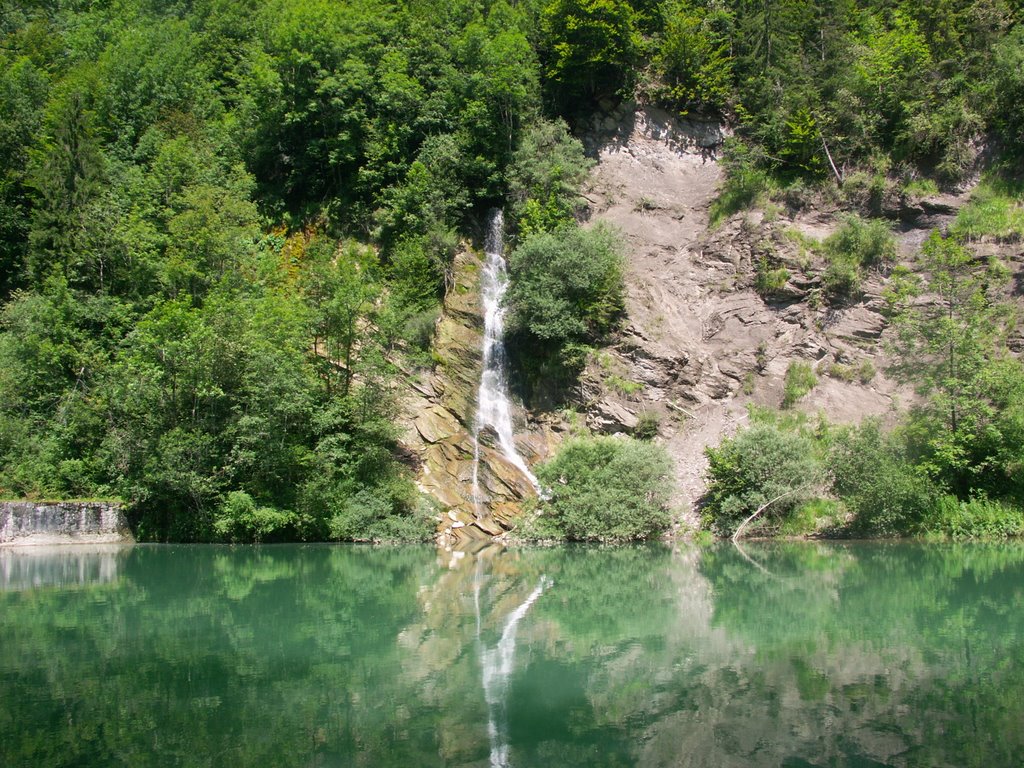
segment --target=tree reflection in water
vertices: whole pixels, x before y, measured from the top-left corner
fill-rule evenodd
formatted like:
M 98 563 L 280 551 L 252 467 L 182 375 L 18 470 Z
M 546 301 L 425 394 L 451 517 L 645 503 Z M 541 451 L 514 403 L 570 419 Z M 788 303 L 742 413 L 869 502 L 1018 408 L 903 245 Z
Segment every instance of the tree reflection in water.
M 743 553 L 728 545 L 707 548 L 631 547 L 493 548 L 462 554 L 415 547 L 278 546 L 257 548 L 137 546 L 113 556 L 112 565 L 76 568 L 61 560 L 34 563 L 37 572 L 65 575 L 0 593 L 0 765 L 160 765 L 391 766 L 718 766 L 779 765 L 1010 766 L 1024 749 L 1024 547 L 1013 545 L 743 543 Z

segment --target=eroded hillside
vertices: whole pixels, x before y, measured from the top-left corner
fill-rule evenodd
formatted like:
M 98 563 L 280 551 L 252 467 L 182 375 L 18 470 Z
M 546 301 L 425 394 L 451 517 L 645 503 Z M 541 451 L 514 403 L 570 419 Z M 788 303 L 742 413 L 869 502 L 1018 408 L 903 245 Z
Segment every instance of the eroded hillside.
M 680 508 L 684 522 L 695 524 L 693 505 L 704 490 L 705 450 L 745 421 L 749 403 L 777 407 L 782 403 L 786 371 L 794 361 L 811 365 L 819 382 L 792 407 L 842 423 L 876 415 L 887 420 L 914 396 L 886 376 L 886 319 L 883 313 L 884 270 L 869 272 L 859 297 L 831 305 L 822 298 L 822 260 L 812 248 L 838 228 L 844 213 L 837 207 L 794 211 L 775 205 L 736 214 L 712 228 L 708 212 L 724 176 L 716 155 L 724 133 L 714 124 L 674 120 L 664 112 L 627 105 L 595 120 L 588 144 L 599 160 L 591 175 L 587 197 L 591 205 L 591 221 L 608 221 L 620 229 L 628 240 L 627 321 L 617 344 L 598 353 L 587 369 L 583 388 L 587 425 L 600 432 L 630 432 L 644 416 L 658 421 L 658 432 L 677 464 Z M 947 221 L 962 197 L 911 210 L 898 235 L 901 260 L 912 256 L 928 230 Z M 778 285 L 758 287 L 758 270 L 773 270 Z
M 719 156 L 728 131 L 716 123 L 673 118 L 665 112 L 627 102 L 595 116 L 583 141 L 596 162 L 585 184 L 588 226 L 604 221 L 620 231 L 626 244 L 626 307 L 624 323 L 611 344 L 592 353 L 573 401 L 566 410 L 530 413 L 522 409 L 516 414 L 518 451 L 532 464 L 551 458 L 560 442 L 583 422 L 594 433 L 635 435 L 655 430 L 676 466 L 678 528 L 697 526 L 696 505 L 706 487 L 706 449 L 734 433 L 749 419 L 749 405 L 790 409 L 837 423 L 854 423 L 873 416 L 892 426 L 915 399 L 914 390 L 888 374 L 892 365 L 885 293 L 893 271 L 902 265 L 917 270 L 916 258 L 929 231 L 950 227 L 971 191 L 914 198 L 903 193 L 884 199 L 872 226 L 883 233 L 891 252 L 884 261 L 863 270 L 853 291 L 837 296 L 828 276 L 827 239 L 849 223 L 858 206 L 855 201 L 815 197 L 758 205 L 711 223 L 710 212 L 725 180 Z M 496 535 L 515 527 L 522 501 L 534 494 L 527 481 L 494 448 L 490 434 L 482 433 L 483 499 L 472 499 L 473 446 L 472 425 L 480 362 L 479 255 L 467 249 L 456 261 L 456 280 L 435 335 L 433 372 L 416 380 L 405 398 L 405 447 L 418 458 L 420 487 L 441 503 L 440 532 L 453 540 Z M 1020 253 L 1012 241 L 972 242 L 977 259 L 995 256 L 1020 274 Z M 787 398 L 787 371 L 801 367 L 814 381 L 796 398 Z M 1020 279 L 1010 284 L 1009 294 L 1020 294 Z

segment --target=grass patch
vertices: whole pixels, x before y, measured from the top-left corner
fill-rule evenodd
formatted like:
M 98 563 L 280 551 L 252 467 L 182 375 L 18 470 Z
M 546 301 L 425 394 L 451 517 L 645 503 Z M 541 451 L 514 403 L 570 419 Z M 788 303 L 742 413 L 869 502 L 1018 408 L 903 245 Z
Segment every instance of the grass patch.
M 711 204 L 709 210 L 710 225 L 714 227 L 734 214 L 754 207 L 769 199 L 776 186 L 769 173 L 759 167 L 749 148 L 737 139 L 731 139 L 726 142 L 723 152 L 722 163 L 726 171 L 726 177 L 715 200 Z
M 783 519 L 779 528 L 779 534 L 783 536 L 804 536 L 816 533 L 831 524 L 841 515 L 841 504 L 834 500 L 817 498 L 802 503 Z
M 779 292 L 786 284 L 790 276 L 789 271 L 784 267 L 773 267 L 767 257 L 762 257 L 758 262 L 754 286 L 757 293 L 763 297 L 770 296 Z
M 810 265 L 813 256 L 822 251 L 822 243 L 817 239 L 804 233 L 795 227 L 790 226 L 783 229 L 781 234 L 783 238 L 796 245 L 798 250 L 798 259 L 803 269 L 807 269 Z
M 797 401 L 805 396 L 817 385 L 818 379 L 813 369 L 809 363 L 793 360 L 787 368 L 784 385 L 784 395 L 782 403 L 782 408 L 791 408 Z
M 919 178 L 907 182 L 903 187 L 903 191 L 908 197 L 919 198 L 929 197 L 938 195 L 940 191 L 936 182 L 929 178 Z
M 611 374 L 605 378 L 605 384 L 611 389 L 625 396 L 631 396 L 639 393 L 644 388 L 642 383 L 623 378 L 615 374 Z
M 854 297 L 860 290 L 864 273 L 868 269 L 879 267 L 894 260 L 897 252 L 896 240 L 887 224 L 879 220 L 865 220 L 855 215 L 846 218 L 838 230 L 827 238 L 823 243 L 825 255 L 828 263 L 822 278 L 826 295 L 834 300 Z
M 833 362 L 819 367 L 819 371 L 830 377 L 849 383 L 859 381 L 862 385 L 866 385 L 872 381 L 877 373 L 874 365 L 871 360 L 865 359 L 856 365 L 849 365 Z
M 972 193 L 970 200 L 959 212 L 951 228 L 952 233 L 968 240 L 993 239 L 999 241 L 1014 242 L 1024 238 L 1024 206 L 1021 201 L 1024 192 L 1019 184 L 994 177 L 989 177 L 982 180 Z
M 773 187 L 772 182 L 767 173 L 753 168 L 727 178 L 715 200 L 711 203 L 709 211 L 710 226 L 715 227 L 734 214 L 751 208 L 768 198 L 769 193 Z
M 746 395 L 751 395 L 754 393 L 756 386 L 756 376 L 752 371 L 748 371 L 745 375 L 742 384 L 742 392 Z
M 854 215 L 845 218 L 839 229 L 824 241 L 826 255 L 830 257 L 844 256 L 862 267 L 872 267 L 879 266 L 894 259 L 896 255 L 896 241 L 888 224 L 880 220 L 866 220 Z
M 984 498 L 979 498 L 962 501 L 952 496 L 944 496 L 935 503 L 934 511 L 924 523 L 923 527 L 926 534 L 939 535 L 954 539 L 1009 538 L 1024 535 L 1024 510 L 1001 502 Z

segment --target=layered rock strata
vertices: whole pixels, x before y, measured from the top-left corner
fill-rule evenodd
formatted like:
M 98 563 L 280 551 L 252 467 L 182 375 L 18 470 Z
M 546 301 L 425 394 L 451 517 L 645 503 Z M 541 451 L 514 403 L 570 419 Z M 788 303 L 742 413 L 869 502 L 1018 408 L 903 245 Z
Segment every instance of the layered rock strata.
M 481 370 L 483 316 L 478 285 L 482 263 L 480 255 L 466 248 L 455 257 L 454 280 L 436 328 L 433 349 L 436 362 L 432 371 L 415 376 L 403 401 L 403 447 L 417 456 L 420 463 L 419 485 L 423 491 L 437 501 L 442 511 L 438 534 L 450 543 L 500 535 L 515 526 L 514 520 L 524 500 L 536 494 L 528 478 L 503 455 L 490 429 L 480 432 L 480 500 L 472 498 L 474 447 L 472 423 Z M 531 466 L 549 456 L 561 437 L 556 419 L 529 419 L 521 407 L 515 412 L 517 450 Z

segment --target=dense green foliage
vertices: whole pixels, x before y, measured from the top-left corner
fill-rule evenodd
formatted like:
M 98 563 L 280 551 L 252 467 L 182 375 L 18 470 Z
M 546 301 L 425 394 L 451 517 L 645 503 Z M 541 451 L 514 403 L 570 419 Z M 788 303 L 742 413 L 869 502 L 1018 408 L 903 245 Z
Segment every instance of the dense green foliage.
M 707 449 L 710 480 L 703 504 L 703 521 L 706 527 L 724 535 L 731 534 L 745 519 L 760 511 L 762 522 L 783 518 L 803 501 L 814 496 L 822 480 L 823 472 L 813 439 L 799 431 L 783 430 L 772 424 L 762 424 L 741 432 L 734 438 L 724 440 L 719 447 Z
M 745 518 L 767 503 L 752 528 L 763 534 L 841 533 L 878 536 L 935 534 L 956 538 L 1024 536 L 1020 474 L 1019 443 L 1004 445 L 1004 434 L 1020 425 L 1018 394 L 1011 405 L 978 402 L 977 409 L 988 414 L 983 436 L 970 430 L 951 433 L 940 423 L 949 402 L 943 394 L 935 393 L 907 416 L 896 430 L 887 432 L 871 419 L 857 426 L 830 427 L 826 424 L 811 425 L 802 416 L 784 417 L 756 409 L 752 414 L 755 425 L 709 449 L 709 485 L 702 504 L 704 526 L 720 534 L 730 535 Z M 1024 385 L 1024 367 L 1017 361 L 1000 361 L 998 375 L 1018 388 Z M 823 493 L 839 502 L 838 506 L 819 497 Z
M 477 231 L 482 211 L 507 199 L 517 247 L 511 257 L 513 345 L 528 393 L 572 379 L 591 345 L 612 332 L 623 305 L 621 247 L 606 229 L 580 229 L 580 185 L 591 163 L 569 129 L 597 105 L 633 94 L 675 110 L 724 117 L 738 128 L 725 158 L 730 178 L 711 215 L 718 220 L 785 185 L 837 177 L 846 196 L 873 212 L 889 180 L 954 182 L 969 170 L 986 138 L 1012 157 L 1023 138 L 1020 6 L 1007 0 L 938 3 L 796 0 L 768 3 L 685 0 L 421 0 L 233 0 L 166 3 L 128 0 L 115 3 L 6 3 L 0 22 L 0 491 L 28 495 L 117 495 L 132 503 L 139 534 L 152 539 L 419 538 L 429 529 L 426 512 L 395 450 L 393 385 L 403 369 L 430 363 L 429 342 L 460 239 Z M 927 402 L 907 427 L 908 460 L 964 502 L 976 490 L 997 498 L 1021 495 L 1020 366 L 981 330 L 1000 327 L 960 283 L 946 306 L 978 309 L 976 322 L 953 312 L 945 323 L 897 308 L 907 360 L 920 360 Z M 827 244 L 826 292 L 837 299 L 855 294 L 864 273 L 889 259 L 890 240 L 879 225 L 853 220 Z M 964 240 L 1017 238 L 1024 229 L 1013 190 L 991 175 L 952 228 Z M 766 260 L 759 285 L 767 294 L 782 287 L 789 273 Z M 959 327 L 954 364 L 938 352 Z M 935 259 L 955 258 L 932 244 Z
M 614 231 L 601 225 L 588 229 L 567 227 L 528 236 L 511 255 L 509 265 L 514 277 L 510 286 L 509 300 L 514 309 L 514 325 L 543 342 L 558 346 L 576 342 L 595 341 L 604 337 L 623 310 L 623 245 Z
M 431 528 L 424 508 L 396 454 L 393 394 L 400 363 L 429 364 L 427 349 L 458 243 L 486 207 L 508 198 L 519 238 L 559 231 L 561 250 L 592 242 L 601 283 L 565 316 L 583 320 L 583 328 L 563 328 L 566 340 L 603 334 L 622 302 L 610 237 L 573 231 L 581 207 L 577 189 L 590 164 L 562 120 L 544 118 L 543 88 L 574 102 L 580 82 L 596 97 L 626 82 L 635 51 L 634 12 L 628 3 L 509 3 L 276 0 L 161 5 L 133 0 L 115 4 L 31 4 L 3 9 L 0 57 L 0 297 L 3 301 L 0 343 L 0 488 L 11 495 L 118 495 L 130 502 L 140 536 L 177 539 L 420 538 Z M 569 300 L 592 290 L 580 282 Z
M 585 156 L 582 144 L 570 136 L 566 124 L 561 121 L 542 121 L 525 131 L 508 169 L 509 200 L 520 239 L 536 233 L 553 231 L 573 223 L 582 211 L 585 202 L 578 191 L 593 161 Z
M 669 504 L 672 488 L 673 465 L 664 449 L 652 443 L 621 437 L 581 437 L 568 441 L 553 459 L 537 468 L 537 477 L 545 491 L 536 514 L 520 534 L 533 538 L 553 538 L 579 541 L 602 540 L 622 541 L 652 538 L 666 531 L 671 523 Z
M 1008 347 L 1018 321 L 1015 305 L 1007 299 L 1008 270 L 997 261 L 978 257 L 969 246 L 971 238 L 1002 236 L 978 224 L 977 207 L 999 195 L 991 179 L 946 235 L 935 230 L 924 243 L 913 271 L 903 265 L 894 269 L 884 293 L 893 330 L 889 374 L 915 388 L 919 398 L 893 431 L 887 432 L 871 421 L 853 427 L 810 430 L 801 420 L 755 412 L 755 421 L 762 422 L 708 451 L 710 484 L 704 500 L 705 524 L 721 532 L 732 532 L 740 510 L 748 514 L 774 494 L 805 487 L 814 473 L 827 480 L 818 490 L 841 502 L 841 508 L 829 511 L 825 525 L 859 534 L 888 535 L 933 533 L 957 537 L 1024 535 L 1024 453 L 1024 364 Z M 893 257 L 892 235 L 884 225 L 851 218 L 825 244 L 826 251 L 859 267 L 878 266 Z M 790 407 L 815 383 L 811 367 L 795 361 L 787 370 L 783 407 Z M 791 517 L 797 507 L 791 503 L 763 516 L 763 530 L 800 527 Z M 799 443 L 803 463 L 788 463 L 779 446 Z
M 510 327 L 511 345 L 516 352 L 519 375 L 526 383 L 526 391 L 536 397 L 555 394 L 562 382 L 571 382 L 584 365 L 591 345 L 601 342 L 614 329 L 624 310 L 624 247 L 620 236 L 608 226 L 600 225 L 585 229 L 570 223 L 552 231 L 543 231 L 528 235 L 509 257 L 510 279 L 508 298 L 512 311 Z
M 539 116 L 539 63 L 526 34 L 536 14 L 500 3 L 486 9 L 448 4 L 240 2 L 161 6 L 138 2 L 84 6 L 44 4 L 5 8 L 3 19 L 0 226 L 0 290 L 4 291 L 0 340 L 0 485 L 6 493 L 34 495 L 118 495 L 130 501 L 142 537 L 188 539 L 423 538 L 433 525 L 394 451 L 393 360 L 424 348 L 462 226 L 475 208 L 503 194 L 503 174 L 524 126 Z M 371 236 L 377 249 L 356 245 Z
M 927 525 L 940 495 L 940 490 L 920 467 L 916 466 L 908 457 L 905 443 L 899 434 L 886 434 L 876 422 L 868 421 L 857 427 L 838 430 L 829 442 L 828 463 L 833 479 L 833 489 L 854 516 L 853 527 L 859 531 L 879 535 L 889 535 L 920 531 Z
M 924 401 L 912 411 L 906 435 L 913 458 L 937 481 L 963 500 L 975 493 L 1024 499 L 1024 452 L 1024 364 L 1007 349 L 1009 334 L 1016 321 L 1012 307 L 999 301 L 999 291 L 1008 278 L 1003 266 L 981 260 L 952 237 L 943 238 L 936 231 L 924 244 L 920 263 L 928 278 L 924 285 L 911 281 L 892 293 L 897 358 L 896 375 L 915 384 Z M 924 291 L 933 299 L 927 303 L 916 301 L 914 297 Z

